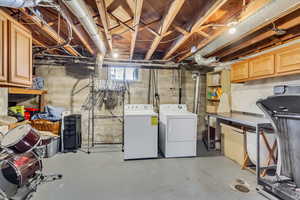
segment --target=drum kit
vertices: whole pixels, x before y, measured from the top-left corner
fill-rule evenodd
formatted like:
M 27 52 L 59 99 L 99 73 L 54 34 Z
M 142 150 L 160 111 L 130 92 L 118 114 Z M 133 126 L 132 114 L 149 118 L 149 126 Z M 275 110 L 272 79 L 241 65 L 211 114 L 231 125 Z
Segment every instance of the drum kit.
M 42 162 L 43 158 L 49 158 L 55 154 L 57 149 L 50 148 L 52 143 L 57 144 L 58 139 L 54 137 L 41 136 L 38 131 L 34 129 L 28 124 L 17 127 L 11 130 L 4 135 L 2 134 L 0 160 L 0 200 L 28 200 L 32 198 L 33 194 L 37 190 L 37 186 L 41 184 L 57 180 L 62 178 L 61 174 L 45 175 L 43 173 L 43 166 Z

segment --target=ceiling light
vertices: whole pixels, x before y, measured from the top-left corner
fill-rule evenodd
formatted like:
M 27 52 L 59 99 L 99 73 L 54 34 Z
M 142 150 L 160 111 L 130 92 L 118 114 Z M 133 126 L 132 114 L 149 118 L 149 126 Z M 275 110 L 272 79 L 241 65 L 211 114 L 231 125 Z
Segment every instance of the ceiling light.
M 119 56 L 119 54 L 115 52 L 113 53 L 112 54 L 113 59 L 114 58 L 118 58 Z
M 196 46 L 192 46 L 191 49 L 191 53 L 195 53 L 197 51 L 197 47 Z
M 235 34 L 237 30 L 236 27 L 233 27 L 229 28 L 228 32 L 230 33 L 228 34 Z

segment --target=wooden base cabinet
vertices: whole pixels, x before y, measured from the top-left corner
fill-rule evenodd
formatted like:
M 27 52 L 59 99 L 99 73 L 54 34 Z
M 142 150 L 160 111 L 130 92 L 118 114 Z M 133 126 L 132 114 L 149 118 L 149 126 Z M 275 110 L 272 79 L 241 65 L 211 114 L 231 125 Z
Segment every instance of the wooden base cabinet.
M 0 86 L 12 86 L 27 87 L 31 87 L 32 81 L 32 37 L 31 32 L 27 30 L 24 26 L 20 24 L 8 15 L 2 11 L 0 11 Z

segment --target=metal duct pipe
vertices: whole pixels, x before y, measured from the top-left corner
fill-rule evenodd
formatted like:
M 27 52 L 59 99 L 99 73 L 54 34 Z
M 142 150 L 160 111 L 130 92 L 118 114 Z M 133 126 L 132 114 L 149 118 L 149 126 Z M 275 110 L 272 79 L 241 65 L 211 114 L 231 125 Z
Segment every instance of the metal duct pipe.
M 196 54 L 195 54 L 194 58 L 197 64 L 202 65 L 203 65 L 207 66 L 212 64 L 213 63 L 219 62 L 217 61 L 219 60 L 215 57 L 205 58 L 200 54 L 198 53 Z
M 196 84 L 195 84 L 194 99 L 194 106 L 193 111 L 196 115 L 198 111 L 198 107 L 199 91 L 200 79 L 200 75 L 199 73 L 195 73 L 194 75 L 193 73 L 193 78 L 195 78 Z
M 1 0 L 0 3 L 0 7 L 5 7 L 18 8 L 33 7 L 38 6 L 38 4 L 43 0 Z
M 83 26 L 90 36 L 98 50 L 103 56 L 106 54 L 105 38 L 102 34 L 100 30 L 95 23 L 92 17 L 89 13 L 90 13 L 84 1 L 82 0 L 66 0 L 68 1 L 64 1 L 64 2 L 70 9 L 79 20 Z

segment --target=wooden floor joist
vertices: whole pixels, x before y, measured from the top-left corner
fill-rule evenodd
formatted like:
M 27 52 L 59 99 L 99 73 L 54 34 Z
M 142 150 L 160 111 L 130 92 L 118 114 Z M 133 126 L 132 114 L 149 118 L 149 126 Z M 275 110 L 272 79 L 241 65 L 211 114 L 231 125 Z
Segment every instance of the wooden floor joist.
M 135 6 L 134 21 L 133 26 L 134 24 L 134 32 L 132 34 L 131 44 L 130 51 L 130 59 L 134 58 L 133 57 L 135 47 L 137 36 L 139 30 L 139 26 L 141 14 L 142 12 L 143 0 L 136 0 L 135 2 Z
M 96 3 L 101 20 L 104 30 L 106 37 L 110 52 L 112 52 L 113 49 L 112 44 L 112 38 L 108 25 L 109 27 L 108 15 L 105 2 L 104 0 L 96 0 Z
M 245 20 L 247 18 L 252 15 L 267 4 L 270 3 L 271 0 L 254 0 L 249 4 L 247 8 L 246 7 L 240 15 L 239 20 L 240 22 Z M 197 45 L 197 50 L 199 50 L 201 49 L 214 40 L 226 31 L 228 30 L 228 27 L 221 27 L 220 30 L 217 31 L 207 39 L 200 42 L 201 43 Z M 178 63 L 179 62 L 193 55 L 195 53 L 191 52 L 188 52 L 188 53 L 182 56 L 178 59 Z
M 169 8 L 167 13 L 164 16 L 162 20 L 162 24 L 159 30 L 160 30 L 159 33 L 160 35 L 155 37 L 155 38 L 149 50 L 146 55 L 146 59 L 148 60 L 151 59 L 152 56 L 158 46 L 164 35 L 168 30 L 176 16 L 182 7 L 185 1 L 186 0 L 174 0 L 171 4 Z
M 163 59 L 167 59 L 171 57 L 173 53 L 174 53 L 196 32 L 198 32 L 201 28 L 202 25 L 221 7 L 229 0 L 217 0 L 204 15 L 200 17 L 199 18 L 194 24 L 191 29 L 191 31 L 185 34 L 173 43 L 171 47 L 167 52 Z
M 65 40 L 60 36 L 58 34 L 54 29 L 47 24 L 44 23 L 36 16 L 28 14 L 25 8 L 21 8 L 20 11 L 28 18 L 53 39 L 58 43 L 61 44 L 65 42 Z M 63 47 L 72 55 L 77 56 L 81 56 L 72 46 L 68 44 Z

